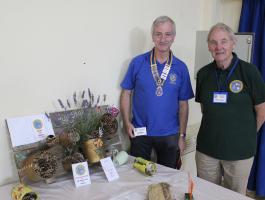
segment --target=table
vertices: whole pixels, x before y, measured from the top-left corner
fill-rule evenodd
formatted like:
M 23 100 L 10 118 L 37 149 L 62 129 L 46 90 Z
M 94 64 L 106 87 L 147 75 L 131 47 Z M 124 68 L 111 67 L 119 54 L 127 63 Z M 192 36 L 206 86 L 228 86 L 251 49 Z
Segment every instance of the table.
M 91 173 L 91 185 L 84 186 L 79 188 L 75 188 L 73 179 L 70 177 L 59 178 L 55 183 L 50 184 L 46 184 L 43 182 L 36 183 L 30 186 L 33 190 L 39 194 L 41 200 L 85 200 L 89 199 L 98 200 L 142 200 L 146 199 L 148 185 L 161 182 L 166 182 L 171 185 L 170 190 L 173 198 L 177 200 L 184 199 L 184 193 L 186 193 L 188 189 L 188 175 L 186 172 L 165 167 L 166 166 L 157 165 L 157 172 L 153 177 L 145 176 L 132 167 L 133 157 L 130 157 L 129 163 L 116 169 L 120 177 L 119 179 L 109 183 L 106 178 L 104 173 L 101 170 L 97 172 Z M 252 199 L 240 194 L 201 179 L 197 177 L 192 177 L 195 184 L 194 195 L 194 200 L 250 200 Z M 0 198 L 4 200 L 11 200 L 11 195 L 10 195 L 12 187 L 18 183 L 5 185 L 0 187 Z

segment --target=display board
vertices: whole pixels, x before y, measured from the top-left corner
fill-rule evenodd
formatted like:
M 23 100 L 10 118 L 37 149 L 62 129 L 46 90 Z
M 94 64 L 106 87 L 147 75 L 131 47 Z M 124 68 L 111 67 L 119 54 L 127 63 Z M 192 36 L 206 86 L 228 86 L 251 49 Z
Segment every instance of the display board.
M 213 61 L 213 59 L 209 51 L 208 50 L 208 46 L 207 41 L 208 31 L 197 31 L 196 34 L 196 39 L 195 60 L 194 77 L 196 80 L 197 73 L 199 69 Z M 254 34 L 252 33 L 236 33 L 237 43 L 235 48 L 234 51 L 238 56 L 241 59 L 247 62 L 252 62 L 253 46 L 254 38 Z
M 118 124 L 116 118 L 118 114 L 118 109 L 114 117 L 115 108 L 104 105 L 95 107 L 87 107 L 83 108 L 50 113 L 12 118 L 6 119 L 7 126 L 9 131 L 14 156 L 20 182 L 30 183 L 44 180 L 48 183 L 55 181 L 56 178 L 71 171 L 71 164 L 81 162 L 88 161 L 90 166 L 98 164 L 98 161 L 91 160 L 101 153 L 102 157 L 111 156 L 113 151 L 122 149 L 122 145 L 118 132 L 117 134 Z M 87 133 L 81 132 L 81 128 L 88 128 L 83 126 L 96 128 Z M 102 139 L 88 138 L 81 140 L 81 135 L 85 135 L 84 134 Z M 90 140 L 90 146 L 84 146 L 85 142 Z M 87 152 L 92 152 L 89 156 L 94 155 L 91 159 L 88 158 Z M 92 135 L 94 132 L 99 133 L 99 135 Z M 102 141 L 102 144 L 97 143 L 97 141 Z M 96 146 L 92 148 L 91 144 Z M 85 150 L 84 147 L 90 148 Z

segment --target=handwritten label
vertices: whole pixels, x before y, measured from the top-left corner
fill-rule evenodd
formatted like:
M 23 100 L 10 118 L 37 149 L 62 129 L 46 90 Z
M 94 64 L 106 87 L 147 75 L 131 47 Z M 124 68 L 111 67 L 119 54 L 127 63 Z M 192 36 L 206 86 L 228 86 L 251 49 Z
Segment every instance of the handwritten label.
M 113 181 L 119 178 L 119 176 L 110 157 L 106 157 L 108 158 L 101 159 L 100 161 L 105 174 L 109 182 Z

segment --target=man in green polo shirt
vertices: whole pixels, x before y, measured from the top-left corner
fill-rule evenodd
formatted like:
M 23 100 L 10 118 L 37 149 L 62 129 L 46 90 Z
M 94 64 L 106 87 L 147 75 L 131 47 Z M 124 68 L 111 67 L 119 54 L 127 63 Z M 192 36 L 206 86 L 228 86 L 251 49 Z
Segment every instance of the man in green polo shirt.
M 211 28 L 208 35 L 208 48 L 212 55 L 214 61 L 200 69 L 197 75 L 196 94 L 195 100 L 201 104 L 202 116 L 201 124 L 197 139 L 197 145 L 196 160 L 198 176 L 209 181 L 220 185 L 222 181 L 225 187 L 243 194 L 247 193 L 246 192 L 247 183 L 253 160 L 256 149 L 256 136 L 259 129 L 265 121 L 265 84 L 256 66 L 239 59 L 233 51 L 236 44 L 236 39 L 234 34 L 230 27 L 222 23 L 218 23 Z

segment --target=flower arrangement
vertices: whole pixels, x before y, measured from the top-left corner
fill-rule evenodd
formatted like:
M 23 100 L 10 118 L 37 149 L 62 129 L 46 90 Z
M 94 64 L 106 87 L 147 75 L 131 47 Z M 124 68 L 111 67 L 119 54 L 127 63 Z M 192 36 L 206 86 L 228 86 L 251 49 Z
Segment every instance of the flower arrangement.
M 118 123 L 116 119 L 118 111 L 116 108 L 112 107 L 102 107 L 98 106 L 98 107 L 90 109 L 91 110 L 85 110 L 83 114 L 77 118 L 76 119 L 72 127 L 71 127 L 73 131 L 78 133 L 80 136 L 80 140 L 82 141 L 96 138 L 101 137 L 105 138 L 110 139 L 114 136 L 117 131 L 118 127 Z
M 58 101 L 61 107 L 65 112 L 69 111 L 74 108 L 78 111 L 75 114 L 71 122 L 64 127 L 63 133 L 72 133 L 79 136 L 79 140 L 76 144 L 70 145 L 65 149 L 68 161 L 69 161 L 69 156 L 73 155 L 76 151 L 80 151 L 89 162 L 89 163 L 93 163 L 97 162 L 104 157 L 102 150 L 103 144 L 104 139 L 112 139 L 116 134 L 118 127 L 118 122 L 116 118 L 120 111 L 116 108 L 105 105 L 106 103 L 106 95 L 103 95 L 103 105 L 100 105 L 100 96 L 98 96 L 96 101 L 94 101 L 94 96 L 88 88 L 87 93 L 87 98 L 85 98 L 86 94 L 86 90 L 82 92 L 81 98 L 77 98 L 76 91 L 73 95 L 73 99 L 71 100 L 67 99 L 65 105 L 59 98 Z

